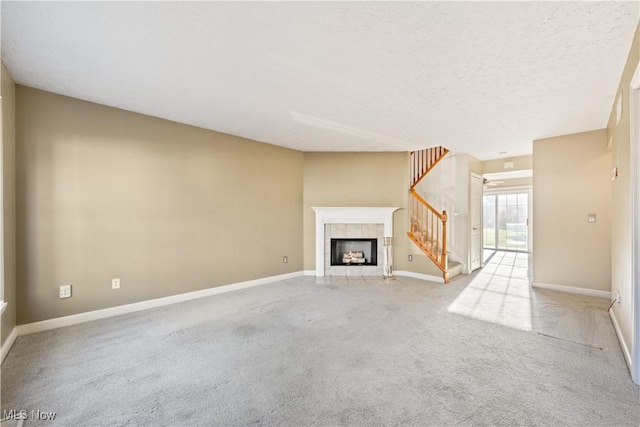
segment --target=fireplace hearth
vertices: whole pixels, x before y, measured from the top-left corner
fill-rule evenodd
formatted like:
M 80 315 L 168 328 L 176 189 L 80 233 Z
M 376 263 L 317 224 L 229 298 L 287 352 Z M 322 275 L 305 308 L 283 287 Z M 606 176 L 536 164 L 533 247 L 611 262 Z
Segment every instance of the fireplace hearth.
M 331 252 L 330 254 L 331 266 L 377 266 L 377 238 L 331 238 Z

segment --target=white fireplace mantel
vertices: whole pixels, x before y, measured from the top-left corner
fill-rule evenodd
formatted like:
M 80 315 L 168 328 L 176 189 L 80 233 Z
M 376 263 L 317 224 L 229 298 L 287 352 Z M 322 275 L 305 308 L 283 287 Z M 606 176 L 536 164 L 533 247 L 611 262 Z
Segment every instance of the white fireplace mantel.
M 316 276 L 324 276 L 324 255 L 325 233 L 325 224 L 384 224 L 384 237 L 393 237 L 393 213 L 400 208 L 396 207 L 312 207 L 316 213 L 316 227 L 315 254 Z

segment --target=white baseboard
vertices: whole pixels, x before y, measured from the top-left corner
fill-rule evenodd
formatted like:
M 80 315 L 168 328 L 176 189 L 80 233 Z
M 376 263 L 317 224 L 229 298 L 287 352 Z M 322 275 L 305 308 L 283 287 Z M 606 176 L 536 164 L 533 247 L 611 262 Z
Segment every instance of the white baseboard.
M 4 360 L 9 351 L 13 345 L 18 335 L 17 328 L 18 327 L 14 327 L 2 346 L 1 347 L 0 362 L 1 364 Z
M 611 299 L 611 291 L 602 291 L 563 285 L 551 284 L 549 283 L 533 282 L 532 286 L 538 288 L 547 289 L 561 292 L 568 293 L 583 295 L 602 298 Z
M 609 315 L 611 319 L 618 339 L 623 352 L 624 357 L 630 372 L 633 372 L 632 366 L 633 364 L 629 347 L 625 341 L 618 323 L 613 310 L 609 310 Z
M 187 301 L 248 288 L 267 284 L 292 278 L 301 277 L 303 274 L 302 270 L 297 272 L 290 273 L 253 280 L 210 288 L 166 297 L 108 308 L 61 317 L 17 326 L 17 335 L 19 336 L 48 330 L 130 313 Z
M 444 284 L 444 278 L 440 276 L 435 276 L 407 271 L 394 271 L 394 275 L 409 277 L 423 280 L 428 281 L 440 283 Z
M 439 276 L 435 276 L 407 271 L 394 271 L 394 274 L 401 276 L 410 277 L 433 282 L 444 283 L 443 277 Z M 304 276 L 316 276 L 316 270 L 304 270 L 303 273 Z

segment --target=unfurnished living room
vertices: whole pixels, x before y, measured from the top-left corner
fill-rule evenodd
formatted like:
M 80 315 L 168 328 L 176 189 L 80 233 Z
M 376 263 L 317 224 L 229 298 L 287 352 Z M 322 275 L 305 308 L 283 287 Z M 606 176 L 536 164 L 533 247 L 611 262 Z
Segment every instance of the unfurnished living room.
M 640 2 L 636 1 L 574 2 L 182 2 L 2 1 L 1 12 L 1 195 L 0 200 L 1 426 L 165 425 L 169 426 L 320 425 L 449 425 L 638 426 L 640 422 Z

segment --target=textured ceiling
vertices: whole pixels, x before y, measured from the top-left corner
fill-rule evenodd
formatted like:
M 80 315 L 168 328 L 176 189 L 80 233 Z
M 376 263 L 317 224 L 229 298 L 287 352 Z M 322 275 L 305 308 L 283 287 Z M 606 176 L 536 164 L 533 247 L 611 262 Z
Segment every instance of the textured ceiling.
M 605 128 L 638 20 L 638 2 L 471 2 L 317 2 L 223 2 L 2 2 L 2 58 L 17 83 L 61 94 L 304 151 L 401 151 L 438 145 L 486 159 L 530 153 L 532 139 Z

